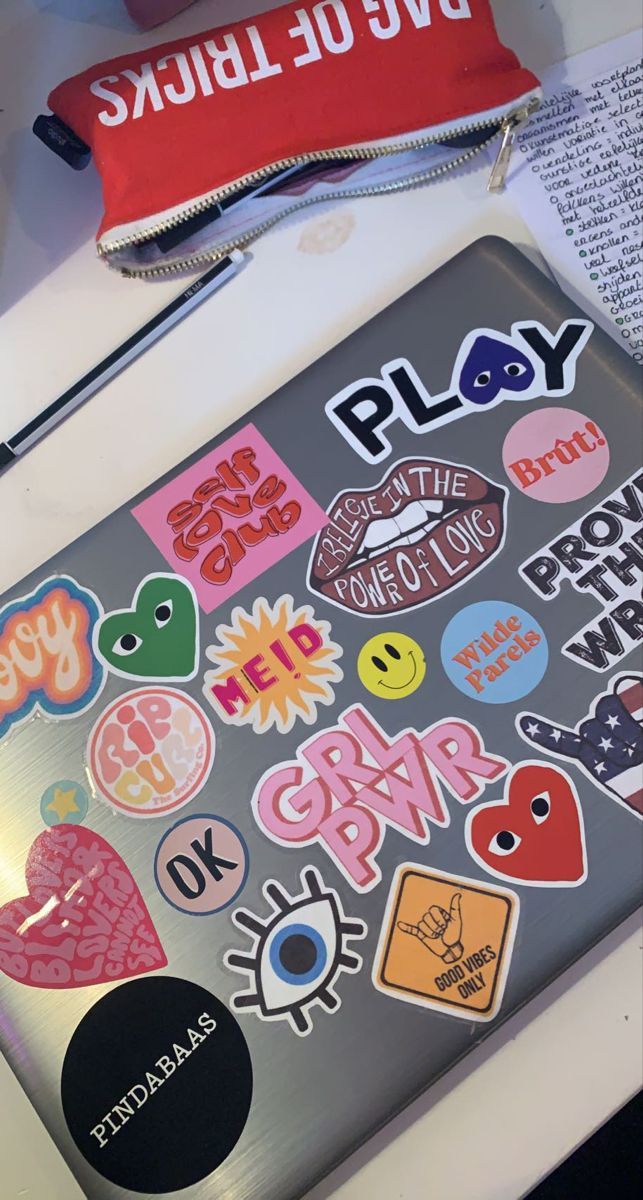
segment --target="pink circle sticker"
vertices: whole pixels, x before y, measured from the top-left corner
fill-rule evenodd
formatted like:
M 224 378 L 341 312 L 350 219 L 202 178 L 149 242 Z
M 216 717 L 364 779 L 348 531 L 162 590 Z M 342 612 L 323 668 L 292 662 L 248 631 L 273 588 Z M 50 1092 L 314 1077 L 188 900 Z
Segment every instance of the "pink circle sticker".
M 510 481 L 519 491 L 532 498 L 547 503 L 565 503 L 585 497 L 601 484 L 609 468 L 610 452 L 606 438 L 597 423 L 574 410 L 565 408 L 546 408 L 532 411 L 517 422 L 508 433 L 503 446 L 503 463 Z
M 137 689 L 121 696 L 108 707 L 93 727 L 89 737 L 88 758 L 90 772 L 99 794 L 118 810 L 135 817 L 159 817 L 179 809 L 196 796 L 208 778 L 214 760 L 215 736 L 202 708 L 186 694 L 170 688 L 154 687 Z
M 224 909 L 234 901 L 244 887 L 248 873 L 248 854 L 246 845 L 239 831 L 224 818 L 199 814 L 183 818 L 163 835 L 156 853 L 154 869 L 157 886 L 168 903 L 181 911 L 194 915 L 208 915 Z

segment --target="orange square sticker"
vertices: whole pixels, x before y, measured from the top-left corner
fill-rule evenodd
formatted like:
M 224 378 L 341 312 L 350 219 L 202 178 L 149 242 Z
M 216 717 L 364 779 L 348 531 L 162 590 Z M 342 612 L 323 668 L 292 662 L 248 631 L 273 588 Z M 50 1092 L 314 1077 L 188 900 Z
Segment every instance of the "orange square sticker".
M 377 989 L 408 1002 L 471 1020 L 489 1021 L 495 1016 L 500 1006 L 512 953 L 519 908 L 519 898 L 510 890 L 427 869 L 415 864 L 404 864 L 398 868 L 392 884 L 373 970 L 373 981 Z

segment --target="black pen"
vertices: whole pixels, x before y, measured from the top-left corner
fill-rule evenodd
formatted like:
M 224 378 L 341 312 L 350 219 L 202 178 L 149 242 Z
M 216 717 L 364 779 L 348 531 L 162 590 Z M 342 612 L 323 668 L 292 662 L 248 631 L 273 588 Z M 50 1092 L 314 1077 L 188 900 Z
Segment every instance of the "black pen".
M 243 259 L 241 252 L 233 251 L 230 255 L 222 258 L 119 346 L 50 404 L 18 432 L 0 445 L 0 471 L 4 470 L 30 449 L 75 410 L 169 330 L 238 271 Z

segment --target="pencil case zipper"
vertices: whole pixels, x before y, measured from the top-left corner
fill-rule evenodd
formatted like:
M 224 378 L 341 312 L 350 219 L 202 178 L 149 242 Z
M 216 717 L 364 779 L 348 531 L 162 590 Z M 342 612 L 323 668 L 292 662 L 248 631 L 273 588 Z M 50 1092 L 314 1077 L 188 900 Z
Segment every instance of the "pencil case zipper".
M 500 191 L 504 185 L 516 136 L 541 105 L 541 94 L 540 89 L 521 98 L 504 115 L 491 111 L 462 125 L 390 143 L 385 141 L 317 151 L 285 158 L 260 169 L 183 206 L 163 220 L 153 219 L 149 226 L 142 222 L 136 231 L 123 237 L 98 240 L 98 255 L 125 277 L 146 279 L 199 270 L 236 250 L 242 250 L 283 220 L 317 204 L 404 191 L 418 187 L 461 167 L 489 147 L 500 136 L 501 141 L 488 184 L 489 191 Z M 252 225 L 237 236 L 194 253 L 160 262 L 124 261 L 127 251 L 145 249 L 158 237 L 227 200 L 243 190 L 260 184 L 279 172 L 295 167 L 340 160 L 366 162 L 433 147 L 489 128 L 488 137 L 456 154 L 452 160 L 402 178 L 381 183 L 357 185 L 334 189 L 331 194 L 314 195 L 299 199 Z

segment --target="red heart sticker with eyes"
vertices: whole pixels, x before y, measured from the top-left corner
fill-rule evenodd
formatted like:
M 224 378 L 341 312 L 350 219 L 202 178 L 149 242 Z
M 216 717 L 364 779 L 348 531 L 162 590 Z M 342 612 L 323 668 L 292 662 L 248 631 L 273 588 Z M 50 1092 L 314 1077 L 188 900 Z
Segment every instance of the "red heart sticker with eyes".
M 120 855 L 99 835 L 85 826 L 68 824 L 51 827 L 37 837 L 28 854 L 25 871 L 28 894 L 0 907 L 0 971 L 29 986 L 48 988 L 72 988 L 122 980 L 166 966 L 168 962 L 139 889 Z
M 534 886 L 571 887 L 583 883 L 587 875 L 584 827 L 581 807 L 574 785 L 567 775 L 559 768 L 534 762 L 516 765 L 507 779 L 504 799 L 480 805 L 469 813 L 466 828 L 467 847 L 473 858 L 487 871 L 499 878 Z

